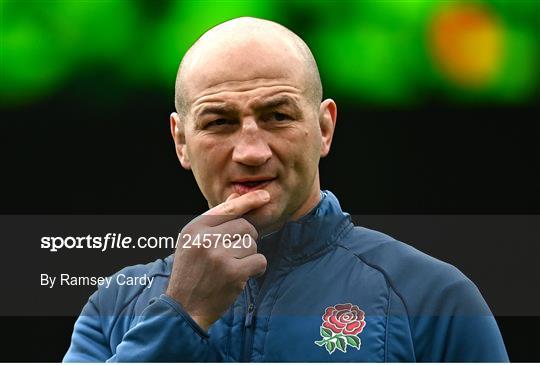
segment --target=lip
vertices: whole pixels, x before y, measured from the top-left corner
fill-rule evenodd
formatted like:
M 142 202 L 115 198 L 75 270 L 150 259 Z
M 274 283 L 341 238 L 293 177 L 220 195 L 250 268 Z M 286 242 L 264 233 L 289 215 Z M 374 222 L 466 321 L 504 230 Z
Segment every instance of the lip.
M 243 195 L 249 192 L 262 189 L 268 186 L 272 182 L 277 178 L 274 177 L 247 177 L 234 180 L 232 183 L 233 188 L 236 193 L 240 195 Z M 249 186 L 244 183 L 258 182 L 258 180 L 262 182 L 254 186 Z
M 252 177 L 238 178 L 233 180 L 233 183 L 239 183 L 250 182 L 261 181 L 272 180 L 276 178 L 272 176 L 250 176 Z

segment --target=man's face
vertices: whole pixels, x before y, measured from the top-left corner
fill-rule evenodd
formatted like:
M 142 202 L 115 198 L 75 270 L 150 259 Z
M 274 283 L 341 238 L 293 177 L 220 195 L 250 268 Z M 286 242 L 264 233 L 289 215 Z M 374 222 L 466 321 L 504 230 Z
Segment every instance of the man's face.
M 269 192 L 271 198 L 268 204 L 247 214 L 247 218 L 259 228 L 267 228 L 304 214 L 317 203 L 319 192 L 318 165 L 322 146 L 319 105 L 314 103 L 306 89 L 305 75 L 301 60 L 296 56 L 281 52 L 270 45 L 254 42 L 226 51 L 217 47 L 206 52 L 206 56 L 198 58 L 191 64 L 185 82 L 188 110 L 182 121 L 185 141 L 185 155 L 181 160 L 183 166 L 192 170 L 198 184 L 210 207 L 216 206 L 224 201 L 233 193 L 241 195 L 253 190 L 263 189 Z

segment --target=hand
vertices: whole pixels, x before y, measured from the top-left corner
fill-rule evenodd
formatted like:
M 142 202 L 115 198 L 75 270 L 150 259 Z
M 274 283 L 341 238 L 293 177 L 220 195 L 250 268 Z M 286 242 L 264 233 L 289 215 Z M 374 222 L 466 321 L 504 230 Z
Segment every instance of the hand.
M 256 241 L 258 234 L 254 226 L 241 216 L 268 203 L 270 196 L 265 190 L 256 190 L 240 196 L 236 193 L 231 194 L 226 201 L 203 214 L 186 225 L 180 233 L 171 274 L 166 294 L 180 303 L 188 314 L 206 331 L 234 302 L 246 285 L 247 280 L 251 277 L 263 274 L 266 269 L 267 261 L 263 255 L 257 253 Z M 218 236 L 228 234 L 232 237 L 236 234 L 249 238 L 249 245 L 246 238 L 241 244 L 231 245 Z M 205 247 L 193 245 L 184 247 L 188 238 L 194 240 L 197 235 L 201 243 L 204 236 Z

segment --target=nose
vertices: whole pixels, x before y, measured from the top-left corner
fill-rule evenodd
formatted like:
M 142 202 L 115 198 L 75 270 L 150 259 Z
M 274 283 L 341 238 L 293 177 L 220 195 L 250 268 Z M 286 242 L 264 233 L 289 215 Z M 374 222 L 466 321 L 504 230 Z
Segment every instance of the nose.
M 249 166 L 260 166 L 267 162 L 272 157 L 272 152 L 264 136 L 264 131 L 260 129 L 255 120 L 251 118 L 245 118 L 242 122 L 242 126 L 236 139 L 232 157 L 232 161 Z

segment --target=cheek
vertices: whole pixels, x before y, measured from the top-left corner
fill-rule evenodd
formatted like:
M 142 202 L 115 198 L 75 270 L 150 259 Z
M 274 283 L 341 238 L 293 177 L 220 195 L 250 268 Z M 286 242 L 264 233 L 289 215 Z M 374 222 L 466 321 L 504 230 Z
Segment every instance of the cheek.
M 225 169 L 226 161 L 226 143 L 218 143 L 210 139 L 201 139 L 193 139 L 188 146 L 188 151 L 194 176 L 200 188 L 207 199 L 213 201 L 219 198 L 219 192 L 215 190 L 221 185 L 220 180 L 217 176 Z
M 279 151 L 275 151 L 284 169 L 285 177 L 284 183 L 286 191 L 288 191 L 294 201 L 304 199 L 304 193 L 307 193 L 316 175 L 318 166 L 319 152 L 314 131 L 306 128 L 297 128 L 294 132 L 288 135 L 287 138 L 281 138 L 280 147 Z
M 320 156 L 320 151 L 321 145 L 320 138 L 314 129 L 306 128 L 301 130 L 301 137 L 294 144 L 296 160 L 295 160 L 298 165 L 297 168 L 304 174 L 312 175 L 313 171 L 317 169 Z
M 217 171 L 212 171 L 215 167 L 218 164 L 223 160 L 224 152 L 227 144 L 222 141 L 217 141 L 214 139 L 203 136 L 195 138 L 188 144 L 188 148 L 190 159 L 197 170 L 212 173 Z

